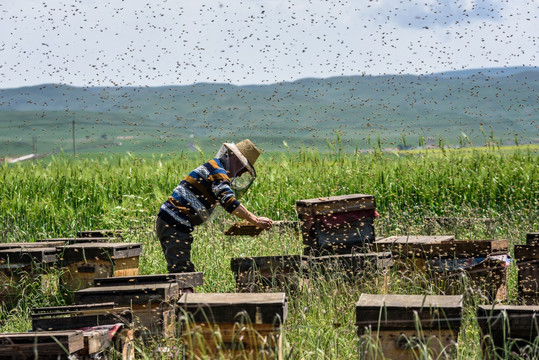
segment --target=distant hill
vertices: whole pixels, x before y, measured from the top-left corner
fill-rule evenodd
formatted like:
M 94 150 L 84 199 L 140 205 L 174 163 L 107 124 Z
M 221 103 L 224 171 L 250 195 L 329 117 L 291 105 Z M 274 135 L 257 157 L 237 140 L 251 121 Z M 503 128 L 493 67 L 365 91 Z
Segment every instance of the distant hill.
M 194 149 L 199 144 L 213 149 L 223 141 L 238 141 L 247 136 L 269 150 L 283 148 L 283 140 L 291 147 L 315 146 L 325 150 L 328 141 L 334 141 L 339 133 L 344 146 L 349 149 L 373 147 L 379 142 L 383 148 L 442 141 L 447 144 L 472 143 L 478 146 L 488 141 L 529 143 L 539 141 L 537 98 L 539 87 L 539 71 L 534 67 L 516 67 L 456 71 L 422 76 L 403 75 L 369 76 L 345 76 L 322 79 L 310 78 L 268 85 L 235 86 L 228 84 L 202 83 L 184 86 L 142 87 L 77 87 L 55 84 L 0 90 L 0 156 L 30 153 L 35 137 L 39 152 L 72 151 L 72 128 L 74 123 L 77 150 L 81 152 L 165 152 Z

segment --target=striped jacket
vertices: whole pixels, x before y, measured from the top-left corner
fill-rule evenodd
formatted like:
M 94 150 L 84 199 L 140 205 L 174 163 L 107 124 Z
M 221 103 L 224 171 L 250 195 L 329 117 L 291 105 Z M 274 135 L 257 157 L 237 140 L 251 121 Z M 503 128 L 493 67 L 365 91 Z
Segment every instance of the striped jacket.
M 171 196 L 161 206 L 158 216 L 181 231 L 189 232 L 192 231 L 194 226 L 199 225 L 208 219 L 218 202 L 230 213 L 234 211 L 240 204 L 230 186 L 230 179 L 227 174 L 220 161 L 216 157 L 190 172 L 188 176 L 175 188 Z

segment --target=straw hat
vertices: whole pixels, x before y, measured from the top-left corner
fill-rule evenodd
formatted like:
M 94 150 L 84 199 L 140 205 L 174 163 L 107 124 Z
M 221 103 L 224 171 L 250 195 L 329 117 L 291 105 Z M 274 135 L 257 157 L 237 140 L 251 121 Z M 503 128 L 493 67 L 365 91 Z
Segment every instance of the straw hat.
M 246 166 L 251 174 L 254 174 L 253 166 L 256 161 L 261 153 L 261 152 L 248 138 L 236 144 L 230 143 L 224 143 L 223 145 L 230 149 Z

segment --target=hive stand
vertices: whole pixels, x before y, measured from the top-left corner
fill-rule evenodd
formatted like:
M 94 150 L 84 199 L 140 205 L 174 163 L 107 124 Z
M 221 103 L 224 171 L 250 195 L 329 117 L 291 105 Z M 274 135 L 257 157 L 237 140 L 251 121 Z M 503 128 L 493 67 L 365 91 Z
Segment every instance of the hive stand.
M 77 244 L 67 245 L 57 250 L 61 265 L 64 271 L 61 277 L 62 284 L 70 291 L 74 291 L 92 286 L 94 279 L 99 278 L 122 276 L 131 276 L 138 275 L 139 267 L 139 258 L 142 252 L 142 245 L 139 243 L 83 243 Z
M 183 295 L 178 303 L 183 342 L 188 356 L 201 357 L 205 356 L 216 357 L 220 356 L 240 358 L 267 359 L 274 359 L 282 356 L 282 343 L 281 328 L 286 320 L 287 312 L 287 301 L 284 293 L 267 293 L 263 294 L 243 293 L 192 293 Z
M 466 274 L 474 288 L 483 292 L 491 299 L 503 300 L 507 298 L 507 274 L 506 259 L 508 255 L 508 240 L 478 240 L 474 241 L 462 240 L 455 240 L 452 235 L 445 236 L 395 236 L 374 241 L 374 247 L 379 251 L 391 250 L 395 259 L 394 265 L 403 271 L 420 272 L 425 273 L 429 286 L 433 281 L 444 294 L 462 293 L 462 273 Z
M 339 254 L 351 253 L 354 248 L 363 248 L 375 240 L 374 223 L 376 205 L 374 196 L 361 194 L 345 195 L 296 201 L 296 210 L 301 224 L 303 243 L 308 246 L 305 250 L 305 255 L 309 255 L 313 252 L 323 255 L 328 253 Z
M 397 360 L 425 358 L 425 348 L 434 359 L 451 358 L 456 355 L 456 346 L 462 319 L 462 296 L 420 295 L 382 295 L 362 294 L 356 306 L 356 323 L 358 334 L 360 338 L 360 359 L 375 359 L 383 357 Z
M 515 358 L 530 359 L 539 357 L 539 306 L 521 306 L 499 305 L 479 305 L 477 309 L 477 319 L 479 324 L 481 335 L 481 346 L 483 354 L 483 359 L 502 359 Z

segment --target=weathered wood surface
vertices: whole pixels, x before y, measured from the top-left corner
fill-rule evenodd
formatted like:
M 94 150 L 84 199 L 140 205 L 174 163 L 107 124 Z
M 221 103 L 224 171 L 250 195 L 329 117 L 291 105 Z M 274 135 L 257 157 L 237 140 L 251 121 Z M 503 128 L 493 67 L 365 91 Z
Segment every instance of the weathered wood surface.
M 361 328 L 370 326 L 373 330 L 379 328 L 383 330 L 396 329 L 415 329 L 417 324 L 415 320 L 419 321 L 423 329 L 451 329 L 456 331 L 460 328 L 462 319 L 462 303 L 463 299 L 462 295 L 445 296 L 441 295 L 384 295 L 362 294 L 356 305 L 356 326 Z
M 111 237 L 98 237 L 100 238 L 94 237 L 72 237 L 70 238 L 50 238 L 38 239 L 37 242 L 64 242 L 63 246 L 64 245 L 73 245 L 87 243 L 114 243 L 122 240 L 121 238 Z
M 514 250 L 515 256 L 515 260 L 518 270 L 518 295 L 525 304 L 539 304 L 539 245 L 536 246 L 532 245 L 515 245 Z
M 131 257 L 139 257 L 142 253 L 142 245 L 139 243 L 83 243 L 68 245 L 58 249 L 59 255 L 63 264 L 67 264 L 76 262 L 96 259 L 107 260 L 113 260 Z
M 523 358 L 531 358 L 532 354 L 530 352 L 526 357 L 526 346 L 537 341 L 539 334 L 539 306 L 495 305 L 479 305 L 477 309 L 477 318 L 481 333 L 483 357 L 485 359 L 493 359 L 504 358 L 512 353 L 520 354 Z
M 63 272 L 61 276 L 61 284 L 71 291 L 74 291 L 89 287 L 92 287 L 96 278 L 102 278 L 122 276 L 134 276 L 138 275 L 139 269 L 139 256 L 131 257 L 115 259 L 99 259 L 91 258 L 74 262 L 63 263 Z
M 291 272 L 298 271 L 308 258 L 301 255 L 276 255 L 274 256 L 244 257 L 234 258 L 231 259 L 231 270 L 235 273 L 244 271 L 257 270 L 264 271 L 262 270 L 274 271 Z
M 89 304 L 101 302 L 112 302 L 120 306 L 138 305 L 152 303 L 160 303 L 164 301 L 173 301 L 177 300 L 181 292 L 177 283 L 160 283 L 158 284 L 124 285 L 120 286 L 107 286 L 93 287 L 81 290 L 75 292 L 75 300 L 76 304 Z
M 106 237 L 122 238 L 123 232 L 124 231 L 120 230 L 101 229 L 99 230 L 92 230 L 78 231 L 76 235 L 77 235 L 78 238 L 108 238 Z
M 69 355 L 74 354 L 84 348 L 84 343 L 83 332 L 78 329 L 73 331 L 30 332 L 28 333 L 8 333 L 0 334 L 0 357 L 6 358 L 27 359 L 34 359 L 37 353 L 39 359 L 57 355 L 65 358 Z
M 189 321 L 193 321 L 197 323 L 227 323 L 232 324 L 242 321 L 242 315 L 246 315 L 249 319 L 243 319 L 243 321 L 255 324 L 277 324 L 285 322 L 287 314 L 287 301 L 285 293 L 193 293 L 183 294 L 178 303 L 180 310 L 180 316 L 187 314 Z
M 539 246 L 539 232 L 535 232 L 531 233 L 528 233 L 526 238 L 526 242 L 528 246 L 529 245 Z
M 33 331 L 45 331 L 62 330 L 79 329 L 83 328 L 121 323 L 129 325 L 133 322 L 133 316 L 129 307 L 115 307 L 115 303 L 107 303 L 54 307 L 38 308 L 32 309 L 32 327 Z
M 250 223 L 246 221 L 239 221 L 230 226 L 227 230 L 223 233 L 228 236 L 256 236 L 260 234 L 264 229 Z M 299 223 L 294 221 L 274 221 L 272 227 L 270 231 L 281 228 L 293 228 L 297 229 Z
M 423 258 L 455 258 L 482 257 L 497 254 L 508 254 L 508 240 L 455 240 L 450 236 L 415 236 L 413 237 L 392 237 L 375 241 L 373 245 L 377 251 L 392 251 L 395 256 L 420 257 Z
M 62 246 L 66 244 L 66 241 L 50 239 L 46 241 L 30 242 L 24 242 L 4 243 L 0 243 L 0 250 L 20 248 L 52 248 Z
M 359 349 L 361 359 L 370 360 L 385 358 L 395 360 L 411 360 L 422 359 L 426 348 L 430 354 L 429 358 L 436 359 L 455 359 L 457 351 L 458 331 L 446 329 L 424 329 L 419 333 L 415 330 L 387 330 L 377 331 L 373 328 L 371 333 L 359 333 L 360 339 L 360 344 Z
M 348 195 L 314 198 L 315 199 L 298 200 L 296 203 L 296 210 L 299 215 L 307 215 L 311 216 L 316 215 L 326 215 L 330 214 L 354 211 L 371 209 L 375 209 L 376 207 L 375 197 L 373 195 L 359 194 L 352 194 Z
M 52 247 L 25 247 L 21 248 L 12 248 L 0 250 L 0 265 L 8 267 L 12 266 L 17 267 L 29 265 L 33 263 L 46 264 L 51 264 L 57 261 L 56 248 Z
M 103 352 L 112 347 L 112 343 L 111 339 L 109 335 L 109 331 L 104 329 L 98 330 L 89 330 L 83 332 L 84 344 L 84 355 L 96 355 Z
M 203 285 L 203 272 L 193 272 L 191 273 L 180 273 L 158 274 L 148 275 L 126 276 L 120 276 L 104 278 L 98 278 L 94 279 L 94 286 L 99 287 L 131 285 L 155 284 L 164 283 L 176 283 L 180 289 L 193 288 Z

